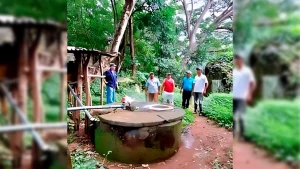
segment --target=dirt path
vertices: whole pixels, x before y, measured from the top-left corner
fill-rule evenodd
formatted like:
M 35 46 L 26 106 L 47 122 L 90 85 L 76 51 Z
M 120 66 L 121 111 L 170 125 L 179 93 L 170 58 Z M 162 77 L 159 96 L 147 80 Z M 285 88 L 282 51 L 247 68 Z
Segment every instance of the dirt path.
M 196 116 L 194 125 L 190 126 L 190 131 L 182 135 L 182 142 L 183 146 L 181 146 L 177 154 L 165 161 L 160 163 L 148 165 L 151 167 L 149 168 L 160 169 L 171 169 L 169 168 L 178 169 L 206 169 L 211 168 L 222 165 L 228 168 L 232 164 L 231 160 L 232 154 L 232 133 L 225 129 L 217 126 L 211 121 L 204 117 L 200 117 Z
M 208 169 L 213 167 L 211 166 L 220 166 L 220 165 L 228 167 L 232 162 L 232 132 L 213 124 L 213 122 L 204 117 L 200 117 L 196 116 L 194 125 L 190 126 L 186 133 L 182 135 L 182 145 L 177 153 L 169 159 L 165 161 L 159 163 L 151 164 L 145 164 L 146 168 L 157 169 Z M 83 124 L 80 127 L 81 130 L 78 135 L 80 142 L 86 142 L 83 144 L 76 141 L 70 144 L 69 145 L 69 150 L 72 151 L 79 148 L 83 150 L 93 151 L 92 145 L 86 140 L 82 134 Z M 122 168 L 126 169 L 133 168 L 143 168 L 142 165 L 131 165 L 112 162 L 107 162 L 106 165 L 109 169 L 118 169 Z M 99 156 L 99 160 L 102 160 L 103 158 Z
M 156 169 L 207 169 L 216 168 L 225 169 L 230 168 L 234 162 L 234 169 L 291 169 L 291 167 L 282 162 L 278 162 L 263 150 L 258 148 L 252 144 L 244 142 L 239 142 L 233 141 L 231 132 L 214 124 L 214 122 L 204 117 L 200 117 L 196 116 L 194 124 L 190 126 L 186 133 L 182 134 L 182 145 L 177 153 L 169 159 L 159 163 L 142 165 L 131 165 L 114 162 L 104 162 L 109 169 L 143 169 L 147 168 Z M 84 135 L 84 127 L 82 122 L 77 140 L 81 141 L 75 141 L 69 145 L 69 150 L 72 151 L 76 149 L 81 149 L 85 151 L 94 151 L 93 145 L 90 142 Z M 103 161 L 103 157 L 102 157 L 96 153 L 99 161 Z M 233 150 L 231 149 L 233 144 Z
M 290 169 L 292 168 L 285 163 L 276 161 L 274 158 L 270 157 L 270 155 L 263 150 L 258 148 L 255 146 L 249 143 L 243 142 L 234 142 L 233 147 L 233 152 L 234 160 L 233 158 L 234 168 L 237 169 Z

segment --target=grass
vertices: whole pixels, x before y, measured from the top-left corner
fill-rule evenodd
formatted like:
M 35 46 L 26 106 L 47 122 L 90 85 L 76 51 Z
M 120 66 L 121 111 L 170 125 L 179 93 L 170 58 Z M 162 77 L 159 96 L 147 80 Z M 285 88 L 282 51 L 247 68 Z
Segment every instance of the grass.
M 228 128 L 232 128 L 233 124 L 232 107 L 233 107 L 232 100 L 232 96 L 231 94 L 221 93 L 212 93 L 214 94 L 210 94 L 209 97 L 205 97 L 204 99 L 203 106 L 203 114 L 209 118 L 217 122 L 220 126 Z
M 262 101 L 256 106 L 254 108 L 248 109 L 246 116 L 246 135 L 249 139 L 270 152 L 275 155 L 278 159 L 293 163 L 300 163 L 300 159 L 299 124 L 299 108 L 300 102 L 298 101 L 290 102 L 292 101 L 274 100 L 265 100 L 267 101 Z
M 103 159 L 99 161 L 97 158 L 97 153 L 90 151 L 84 151 L 80 149 L 77 149 L 71 153 L 71 157 L 73 169 L 106 169 L 105 165 L 107 158 L 108 155 L 112 153 L 113 152 L 109 151 L 105 154 L 103 154 L 104 158 Z
M 97 168 L 98 161 L 95 156 L 87 154 L 89 153 L 82 150 L 76 150 L 71 153 L 71 157 L 73 169 L 97 169 L 98 167 Z

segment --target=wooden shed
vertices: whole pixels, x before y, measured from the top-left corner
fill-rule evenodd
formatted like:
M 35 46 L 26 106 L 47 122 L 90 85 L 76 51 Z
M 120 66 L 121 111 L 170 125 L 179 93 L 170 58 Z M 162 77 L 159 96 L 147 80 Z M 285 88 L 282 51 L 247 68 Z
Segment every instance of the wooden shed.
M 8 143 L 13 156 L 12 168 L 20 168 L 22 164 L 23 150 L 24 152 L 23 132 L 28 129 L 33 136 L 32 149 L 32 160 L 27 164 L 31 164 L 33 168 L 46 168 L 51 166 L 44 166 L 41 152 L 48 146 L 43 139 L 44 131 L 38 132 L 33 128 L 44 126 L 43 129 L 51 128 L 51 125 L 44 124 L 44 112 L 42 100 L 41 87 L 43 81 L 51 76 L 51 72 L 61 72 L 61 78 L 60 89 L 61 96 L 58 96 L 61 100 L 60 112 L 56 112 L 62 122 L 65 114 L 65 102 L 67 79 L 65 63 L 66 61 L 66 48 L 67 44 L 66 31 L 66 25 L 48 20 L 38 21 L 32 18 L 24 17 L 5 16 L 0 15 L 0 28 L 4 34 L 8 32 L 10 36 L 6 36 L 0 44 L 1 57 L 0 64 L 0 86 L 1 116 L 6 119 L 9 126 L 2 126 L 0 136 L 8 136 Z M 32 98 L 33 116 L 33 122 L 30 122 L 27 117 L 27 108 L 28 98 Z M 60 125 L 65 130 L 67 125 Z

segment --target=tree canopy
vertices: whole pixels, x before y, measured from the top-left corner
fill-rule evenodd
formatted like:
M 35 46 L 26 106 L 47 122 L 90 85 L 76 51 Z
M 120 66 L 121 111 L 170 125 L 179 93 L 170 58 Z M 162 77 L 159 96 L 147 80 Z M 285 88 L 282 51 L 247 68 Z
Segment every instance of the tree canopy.
M 66 0 L 26 0 L 22 1 L 18 0 L 1 0 L 0 3 L 0 13 L 3 14 L 18 16 L 23 16 L 32 17 L 39 20 L 40 19 L 48 19 L 55 20 L 61 22 L 66 22 L 67 10 L 67 4 Z

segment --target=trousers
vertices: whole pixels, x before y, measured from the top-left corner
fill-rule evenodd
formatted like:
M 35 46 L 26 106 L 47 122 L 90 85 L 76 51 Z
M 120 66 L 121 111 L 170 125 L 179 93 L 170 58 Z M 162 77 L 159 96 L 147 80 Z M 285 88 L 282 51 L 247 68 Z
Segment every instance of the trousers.
M 189 107 L 189 104 L 192 93 L 191 91 L 187 91 L 183 90 L 182 97 L 182 108 L 184 109 Z
M 199 92 L 194 92 L 194 103 L 195 101 L 194 106 L 194 111 L 196 112 L 199 105 L 200 114 L 202 111 L 202 107 L 203 97 L 203 93 Z
M 106 104 L 114 103 L 115 101 L 115 88 L 109 87 L 111 86 L 106 86 Z

